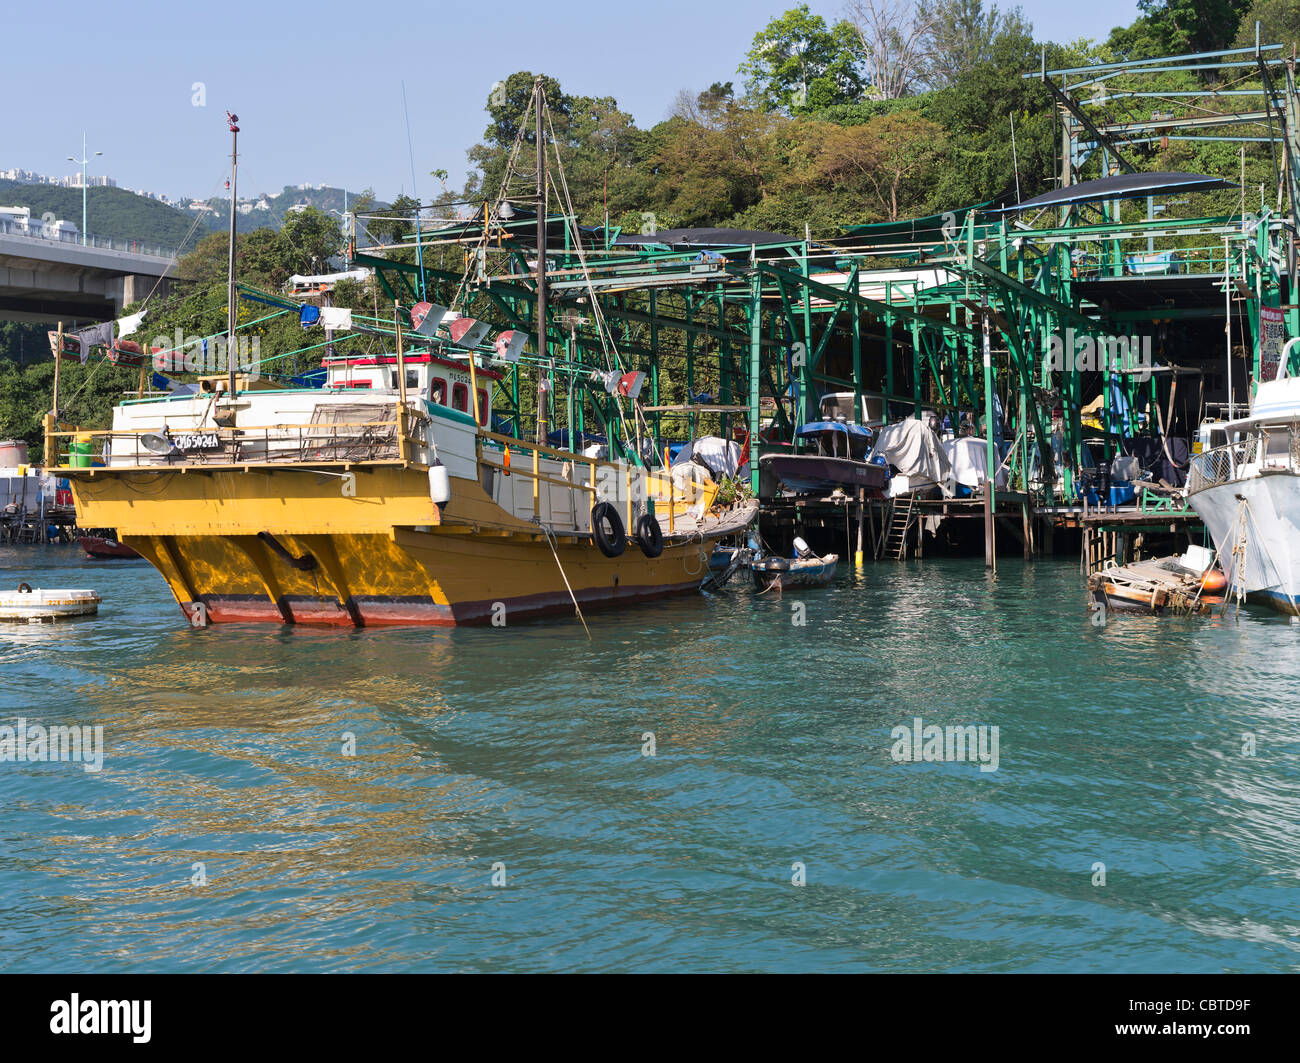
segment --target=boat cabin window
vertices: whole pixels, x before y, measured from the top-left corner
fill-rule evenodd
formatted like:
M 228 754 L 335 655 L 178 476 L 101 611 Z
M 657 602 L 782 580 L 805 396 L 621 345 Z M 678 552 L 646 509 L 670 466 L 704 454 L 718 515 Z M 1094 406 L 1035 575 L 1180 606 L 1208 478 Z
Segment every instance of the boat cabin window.
M 419 369 L 406 369 L 405 373 L 406 379 L 406 389 L 413 390 L 420 388 Z M 390 371 L 390 378 L 391 386 L 394 390 L 398 388 L 398 371 L 394 369 Z
M 854 413 L 853 394 L 833 394 L 824 396 L 821 400 L 820 409 L 822 418 L 828 420 L 842 419 L 850 421 L 854 419 Z
M 430 387 L 430 396 L 431 400 L 434 404 L 447 405 L 448 391 L 447 382 L 445 378 L 441 377 L 432 377 Z
M 1285 428 L 1274 428 L 1267 431 L 1267 455 L 1271 457 L 1285 456 L 1290 453 L 1291 443 L 1291 435 L 1289 430 Z
M 461 382 L 457 382 L 453 387 L 452 398 L 452 407 L 457 410 L 468 413 L 469 411 L 469 397 L 467 385 Z
M 485 389 L 479 388 L 476 392 L 480 423 L 486 423 L 488 412 L 488 397 Z

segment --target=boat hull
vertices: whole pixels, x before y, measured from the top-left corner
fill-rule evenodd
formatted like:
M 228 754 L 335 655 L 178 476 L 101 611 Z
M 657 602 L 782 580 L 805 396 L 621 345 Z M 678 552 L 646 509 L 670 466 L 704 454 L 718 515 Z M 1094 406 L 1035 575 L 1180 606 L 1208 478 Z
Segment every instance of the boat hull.
M 773 454 L 760 457 L 760 466 L 792 493 L 830 492 L 837 488 L 882 488 L 888 480 L 887 469 L 883 466 L 847 458 L 797 454 Z
M 89 557 L 98 558 L 138 559 L 141 555 L 132 548 L 114 540 L 96 536 L 83 536 L 78 539 L 79 544 Z
M 784 567 L 773 565 L 773 558 L 760 559 L 751 563 L 751 575 L 755 585 L 762 590 L 777 588 L 826 586 L 834 579 L 839 559 L 838 555 L 832 554 L 824 558 L 786 561 Z
M 441 507 L 430 501 L 428 476 L 423 470 L 387 466 L 359 472 L 355 497 L 342 494 L 338 479 L 305 468 L 82 475 L 71 480 L 82 522 L 117 527 L 120 540 L 159 569 L 191 623 L 285 623 L 359 627 L 405 625 L 509 624 L 517 620 L 573 612 L 575 598 L 584 611 L 695 591 L 708 573 L 708 557 L 717 536 L 701 535 L 666 543 L 660 556 L 651 559 L 632 541 L 619 557 L 606 557 L 588 535 L 556 533 L 549 539 L 537 525 L 506 516 L 476 481 L 451 477 L 452 498 Z
M 1189 503 L 1205 524 L 1219 552 L 1220 562 L 1230 580 L 1245 591 L 1249 600 L 1261 602 L 1289 615 L 1300 615 L 1300 474 L 1280 469 L 1211 486 L 1189 495 Z M 1245 542 L 1244 560 L 1234 561 L 1234 548 L 1239 538 Z

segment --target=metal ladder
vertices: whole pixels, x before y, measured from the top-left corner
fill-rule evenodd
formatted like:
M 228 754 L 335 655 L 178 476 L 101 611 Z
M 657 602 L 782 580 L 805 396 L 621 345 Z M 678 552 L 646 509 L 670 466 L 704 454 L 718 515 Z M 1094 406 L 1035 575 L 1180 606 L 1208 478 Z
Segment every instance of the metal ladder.
M 905 504 L 900 507 L 898 498 L 891 499 L 891 510 L 889 527 L 883 541 L 883 555 L 895 560 L 905 560 L 907 552 L 908 534 L 913 521 L 913 508 L 914 496 L 908 493 L 903 500 Z

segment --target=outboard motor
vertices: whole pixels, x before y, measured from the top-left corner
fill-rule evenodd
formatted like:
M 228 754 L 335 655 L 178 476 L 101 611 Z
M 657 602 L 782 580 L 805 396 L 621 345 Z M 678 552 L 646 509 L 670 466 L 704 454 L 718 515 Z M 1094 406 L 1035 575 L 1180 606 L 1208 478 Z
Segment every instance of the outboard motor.
M 814 556 L 806 541 L 801 537 L 796 537 L 792 540 L 796 557 L 802 559 L 808 558 Z
M 1099 505 L 1104 508 L 1108 508 L 1110 504 L 1111 470 L 1111 463 L 1103 461 L 1097 464 L 1097 485 Z

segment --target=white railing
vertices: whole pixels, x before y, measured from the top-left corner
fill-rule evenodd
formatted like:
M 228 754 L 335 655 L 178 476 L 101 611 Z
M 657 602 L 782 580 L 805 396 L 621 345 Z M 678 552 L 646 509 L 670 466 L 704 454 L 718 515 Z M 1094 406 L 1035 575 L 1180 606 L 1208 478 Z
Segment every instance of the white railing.
M 1189 495 L 1220 484 L 1257 475 L 1262 471 L 1300 473 L 1300 424 L 1262 426 L 1250 429 L 1244 438 L 1193 456 L 1190 465 L 1187 486 Z
M 90 234 L 82 234 L 75 230 L 64 229 L 38 221 L 27 222 L 6 218 L 0 218 L 0 235 L 17 237 L 69 246 L 85 246 L 165 259 L 175 259 L 176 250 L 147 244 L 140 241 L 112 238 Z

